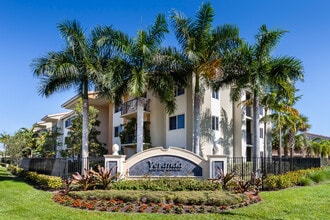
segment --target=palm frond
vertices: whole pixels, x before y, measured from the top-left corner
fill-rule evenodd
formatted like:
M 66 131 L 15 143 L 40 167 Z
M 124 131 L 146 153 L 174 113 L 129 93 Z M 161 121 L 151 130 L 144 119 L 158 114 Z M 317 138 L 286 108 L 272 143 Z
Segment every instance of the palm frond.
M 161 43 L 165 36 L 165 33 L 169 33 L 168 26 L 164 14 L 158 14 L 155 21 L 153 25 L 148 28 L 148 32 L 146 42 L 149 46 L 153 46 L 154 48 L 152 49 L 155 49 L 160 46 Z
M 220 52 L 221 56 L 224 56 L 240 46 L 242 42 L 241 38 L 239 36 L 239 31 L 238 27 L 229 24 L 225 24 L 225 25 L 218 26 L 214 29 L 211 31 L 212 37 L 210 45 L 211 46 L 216 47 L 212 50 L 216 49 Z
M 183 51 L 187 51 L 189 47 L 189 45 L 193 45 L 194 42 L 192 41 L 193 35 L 191 26 L 192 24 L 192 20 L 189 18 L 185 18 L 183 14 L 175 10 L 173 10 L 171 14 L 171 22 L 174 29 L 174 33 L 178 42 L 181 47 L 181 48 Z
M 267 25 L 262 25 L 260 28 L 258 33 L 255 38 L 256 38 L 256 48 L 255 46 L 257 60 L 268 58 L 273 49 L 274 49 L 282 37 L 288 31 L 279 29 L 272 30 L 268 30 L 266 26 Z
M 195 46 L 199 50 L 203 48 L 206 48 L 209 42 L 208 42 L 212 28 L 212 23 L 215 15 L 214 11 L 209 2 L 207 2 L 202 4 L 200 9 L 199 10 L 196 15 L 196 19 L 192 24 L 192 28 L 191 30 L 194 37 L 196 39 Z

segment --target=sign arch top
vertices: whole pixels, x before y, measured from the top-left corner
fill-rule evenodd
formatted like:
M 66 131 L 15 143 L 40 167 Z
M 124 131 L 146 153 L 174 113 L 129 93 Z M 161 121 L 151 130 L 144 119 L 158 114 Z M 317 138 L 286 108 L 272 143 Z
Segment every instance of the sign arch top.
M 164 147 L 154 147 L 135 154 L 126 160 L 126 155 L 105 155 L 105 167 L 110 168 L 117 166 L 116 170 L 124 176 L 129 179 L 143 178 L 147 176 L 152 177 L 159 177 L 163 176 L 174 177 L 194 177 L 206 179 L 216 177 L 216 168 L 221 167 L 224 171 L 226 167 L 226 156 L 212 155 L 208 156 L 208 160 L 206 160 L 200 156 L 188 150 L 176 147 L 162 148 Z

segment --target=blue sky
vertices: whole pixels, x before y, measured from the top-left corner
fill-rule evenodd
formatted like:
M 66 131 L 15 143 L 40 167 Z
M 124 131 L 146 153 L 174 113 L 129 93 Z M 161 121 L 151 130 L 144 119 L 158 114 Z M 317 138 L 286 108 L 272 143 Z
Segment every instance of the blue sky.
M 77 19 L 85 29 L 88 35 L 91 29 L 97 25 L 110 25 L 127 33 L 133 35 L 140 29 L 150 25 L 158 13 L 164 13 L 168 18 L 170 10 L 175 9 L 193 17 L 203 1 L 191 0 L 141 0 L 127 1 L 97 0 L 92 1 L 84 0 L 59 0 L 55 1 L 33 0 L 0 0 L 0 75 L 1 79 L 0 94 L 0 133 L 12 134 L 22 127 L 30 128 L 34 123 L 39 121 L 44 115 L 67 111 L 60 106 L 70 98 L 75 95 L 74 91 L 66 91 L 54 94 L 48 98 L 39 96 L 37 92 L 38 80 L 32 73 L 30 66 L 33 59 L 41 56 L 50 51 L 57 51 L 62 49 L 64 45 L 64 40 L 60 38 L 56 25 L 67 19 Z M 323 135 L 330 136 L 330 119 L 329 115 L 330 101 L 328 90 L 330 79 L 330 1 L 324 0 L 216 0 L 211 2 L 216 14 L 213 26 L 229 23 L 239 27 L 241 37 L 252 43 L 259 27 L 264 23 L 270 28 L 280 28 L 290 31 L 282 39 L 274 54 L 294 56 L 302 61 L 304 66 L 305 82 L 296 84 L 302 97 L 296 106 L 301 113 L 307 116 L 312 127 L 309 132 Z M 166 36 L 165 44 L 176 45 L 175 38 L 170 34 Z

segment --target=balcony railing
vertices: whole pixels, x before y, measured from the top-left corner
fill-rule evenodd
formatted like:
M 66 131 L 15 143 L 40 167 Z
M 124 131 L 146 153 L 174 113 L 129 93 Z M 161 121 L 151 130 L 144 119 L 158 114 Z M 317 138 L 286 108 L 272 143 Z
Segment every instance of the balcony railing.
M 137 136 L 136 131 L 134 131 L 130 133 L 121 133 L 121 144 L 124 145 L 132 145 L 137 143 Z M 143 142 L 146 143 L 150 144 L 150 130 L 144 129 L 144 135 Z
M 134 99 L 124 103 L 121 106 L 121 115 L 123 115 L 136 112 L 137 111 L 138 103 L 141 102 L 143 103 L 144 111 L 150 112 L 150 99 L 144 98 L 145 97 L 141 97 Z
M 251 117 L 252 117 L 252 108 L 248 106 L 246 106 L 246 116 Z

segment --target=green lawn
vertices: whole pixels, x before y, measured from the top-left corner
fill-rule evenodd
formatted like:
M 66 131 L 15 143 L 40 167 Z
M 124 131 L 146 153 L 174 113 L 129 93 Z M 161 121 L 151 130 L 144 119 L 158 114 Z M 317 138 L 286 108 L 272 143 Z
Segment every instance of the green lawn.
M 6 172 L 4 168 L 0 168 L 0 219 L 81 219 L 79 220 L 88 219 L 135 219 L 177 219 L 266 219 L 330 219 L 330 183 L 328 182 L 321 185 L 306 187 L 293 188 L 274 192 L 262 192 L 261 196 L 264 200 L 263 202 L 243 208 L 230 211 L 220 214 L 205 214 L 183 215 L 149 214 L 133 213 L 129 214 L 123 213 L 107 213 L 75 209 L 59 205 L 52 201 L 52 193 L 34 189 L 33 187 L 23 182 L 17 180 Z

